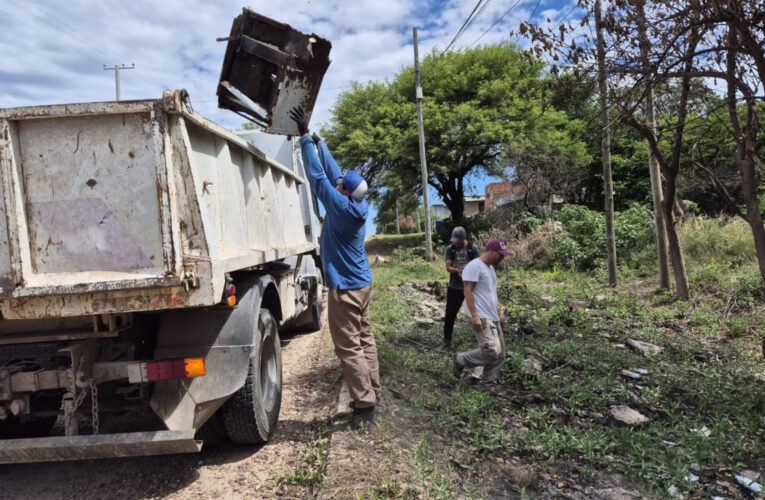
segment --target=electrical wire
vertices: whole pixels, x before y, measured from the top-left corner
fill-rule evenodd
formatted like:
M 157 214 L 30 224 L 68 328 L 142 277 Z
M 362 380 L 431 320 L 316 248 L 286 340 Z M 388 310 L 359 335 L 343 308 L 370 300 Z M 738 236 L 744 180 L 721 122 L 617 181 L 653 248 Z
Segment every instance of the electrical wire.
M 443 56 L 452 46 L 456 41 L 463 33 L 467 26 L 471 21 L 476 12 L 481 6 L 484 2 L 484 0 L 478 0 L 478 1 L 469 15 L 454 37 L 444 50 L 440 53 L 439 57 Z M 486 2 L 483 6 L 484 10 L 490 0 L 486 0 Z
M 499 18 L 485 31 L 471 44 L 471 47 L 475 45 L 500 22 L 501 22 L 503 18 L 507 16 L 522 0 L 518 0 Z M 539 0 L 538 6 L 541 0 Z
M 530 22 L 540 5 L 542 0 L 538 0 L 538 1 L 534 8 L 530 14 L 526 22 L 530 24 Z M 512 43 L 517 45 L 521 35 L 519 34 L 518 33 Z

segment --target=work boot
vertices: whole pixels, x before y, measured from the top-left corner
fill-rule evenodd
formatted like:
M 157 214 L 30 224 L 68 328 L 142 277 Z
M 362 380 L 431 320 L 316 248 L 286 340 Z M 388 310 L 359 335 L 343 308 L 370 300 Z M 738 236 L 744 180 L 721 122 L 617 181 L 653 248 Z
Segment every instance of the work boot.
M 457 357 L 457 353 L 452 353 L 451 357 L 453 365 L 452 366 L 452 373 L 456 379 L 460 379 L 462 373 L 465 367 L 465 366 L 459 363 Z
M 353 411 L 350 423 L 350 428 L 353 430 L 357 430 L 364 423 L 371 423 L 373 420 L 377 409 L 377 405 L 369 407 L 359 408 L 355 408 L 352 403 Z

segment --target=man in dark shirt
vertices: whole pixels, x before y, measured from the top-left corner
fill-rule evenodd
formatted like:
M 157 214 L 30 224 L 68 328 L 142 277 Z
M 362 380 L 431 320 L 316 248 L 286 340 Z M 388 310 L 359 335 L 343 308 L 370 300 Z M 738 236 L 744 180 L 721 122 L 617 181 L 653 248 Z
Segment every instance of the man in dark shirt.
M 472 260 L 479 257 L 480 253 L 477 247 L 468 241 L 465 229 L 459 225 L 452 230 L 451 244 L 447 247 L 444 258 L 446 270 L 451 274 L 447 291 L 447 300 L 444 324 L 444 339 L 442 349 L 450 349 L 452 340 L 455 319 L 464 300 L 463 283 L 461 276 L 462 269 Z

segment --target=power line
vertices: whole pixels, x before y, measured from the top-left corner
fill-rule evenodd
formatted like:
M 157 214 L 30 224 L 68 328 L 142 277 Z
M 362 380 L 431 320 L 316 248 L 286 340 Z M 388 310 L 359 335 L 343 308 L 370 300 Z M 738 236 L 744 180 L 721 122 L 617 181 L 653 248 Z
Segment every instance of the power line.
M 475 14 L 476 12 L 484 1 L 485 0 L 478 0 L 478 1 L 471 12 L 468 17 L 455 35 L 453 39 L 441 53 L 439 57 L 443 56 L 452 46 L 456 41 L 460 37 Z M 490 0 L 486 0 L 487 5 Z M 485 4 L 483 7 L 485 8 Z
M 538 0 L 538 1 L 534 8 L 530 14 L 527 20 L 527 23 L 530 23 L 531 20 L 536 12 L 536 11 L 541 4 L 542 0 Z M 520 37 L 520 34 L 518 34 L 513 41 L 513 43 L 517 45 L 518 42 Z
M 471 44 L 471 48 L 473 46 L 490 31 L 505 17 L 522 1 L 518 0 L 499 18 L 485 31 Z

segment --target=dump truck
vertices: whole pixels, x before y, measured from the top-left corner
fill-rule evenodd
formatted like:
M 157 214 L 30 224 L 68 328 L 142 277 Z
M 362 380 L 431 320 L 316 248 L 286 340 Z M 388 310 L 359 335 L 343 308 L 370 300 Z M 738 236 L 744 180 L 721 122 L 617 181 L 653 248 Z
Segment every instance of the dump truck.
M 0 110 L 0 463 L 192 452 L 200 450 L 205 433 L 220 434 L 237 443 L 263 443 L 271 436 L 278 418 L 281 399 L 280 329 L 292 326 L 319 329 L 322 321 L 322 281 L 318 249 L 319 215 L 293 139 L 255 132 L 237 135 L 194 112 L 185 91 L 165 91 L 161 99 L 40 106 Z

